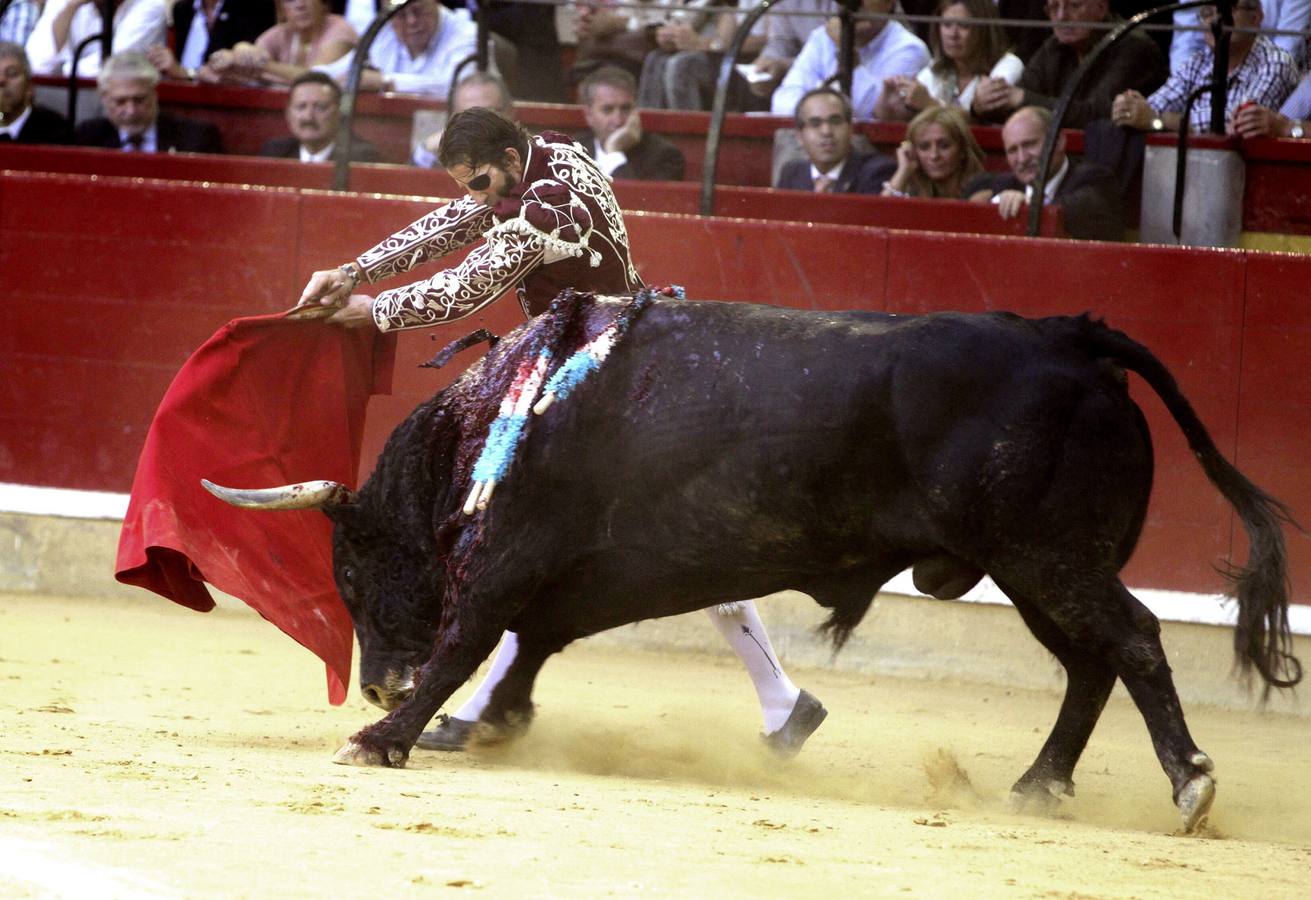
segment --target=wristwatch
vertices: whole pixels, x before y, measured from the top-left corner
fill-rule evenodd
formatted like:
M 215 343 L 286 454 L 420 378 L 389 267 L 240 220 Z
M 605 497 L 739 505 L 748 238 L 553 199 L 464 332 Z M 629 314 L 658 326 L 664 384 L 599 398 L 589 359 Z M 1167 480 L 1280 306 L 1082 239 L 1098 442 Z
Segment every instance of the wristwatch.
M 1302 122 L 1299 120 L 1294 120 L 1289 131 L 1289 137 L 1295 139 L 1302 139 L 1304 136 L 1304 130 Z

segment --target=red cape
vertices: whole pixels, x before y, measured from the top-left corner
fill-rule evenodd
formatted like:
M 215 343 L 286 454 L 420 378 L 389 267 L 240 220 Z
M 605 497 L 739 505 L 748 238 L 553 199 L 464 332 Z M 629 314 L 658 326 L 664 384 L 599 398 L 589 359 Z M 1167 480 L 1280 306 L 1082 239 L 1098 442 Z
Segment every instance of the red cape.
M 229 487 L 257 488 L 325 478 L 355 486 L 368 397 L 373 393 L 389 393 L 395 341 L 371 329 L 349 329 L 264 315 L 234 320 L 219 330 L 185 362 L 160 403 L 141 454 L 118 547 L 116 577 L 119 582 L 141 586 L 200 612 L 215 607 L 204 581 L 240 599 L 325 662 L 330 703 L 343 703 L 350 677 L 353 636 L 351 620 L 336 591 L 331 566 L 331 523 L 320 510 L 255 512 L 229 506 L 201 488 L 201 477 Z

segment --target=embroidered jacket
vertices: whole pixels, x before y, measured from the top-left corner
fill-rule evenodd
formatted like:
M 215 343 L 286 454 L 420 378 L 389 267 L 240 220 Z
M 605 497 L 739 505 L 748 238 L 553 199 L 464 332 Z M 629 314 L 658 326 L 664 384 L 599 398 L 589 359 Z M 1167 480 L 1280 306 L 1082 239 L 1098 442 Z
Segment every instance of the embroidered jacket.
M 440 324 L 466 318 L 517 285 L 521 304 L 528 315 L 541 314 L 560 291 L 569 286 L 604 293 L 632 292 L 643 286 L 631 260 L 625 224 L 608 179 L 581 147 L 564 135 L 547 131 L 531 140 L 522 178 L 495 207 L 484 207 L 466 196 L 436 209 L 359 256 L 355 262 L 369 283 L 400 274 L 485 238 L 460 264 L 423 281 L 379 293 L 373 305 L 374 322 L 384 331 Z

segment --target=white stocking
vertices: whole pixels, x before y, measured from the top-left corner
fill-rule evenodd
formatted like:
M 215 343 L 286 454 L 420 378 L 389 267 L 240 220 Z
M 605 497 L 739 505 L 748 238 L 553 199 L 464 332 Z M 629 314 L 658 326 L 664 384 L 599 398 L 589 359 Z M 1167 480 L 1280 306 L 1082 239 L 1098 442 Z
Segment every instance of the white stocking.
M 493 659 L 491 667 L 473 694 L 453 717 L 465 721 L 477 721 L 488 704 L 493 690 L 502 679 L 516 656 L 518 643 L 516 633 L 506 631 Z
M 725 616 L 719 610 L 725 607 L 711 607 L 705 610 L 720 632 L 744 665 L 758 695 L 765 732 L 772 733 L 784 725 L 797 701 L 800 692 L 780 666 L 753 600 L 734 605 L 739 607 L 737 611 Z

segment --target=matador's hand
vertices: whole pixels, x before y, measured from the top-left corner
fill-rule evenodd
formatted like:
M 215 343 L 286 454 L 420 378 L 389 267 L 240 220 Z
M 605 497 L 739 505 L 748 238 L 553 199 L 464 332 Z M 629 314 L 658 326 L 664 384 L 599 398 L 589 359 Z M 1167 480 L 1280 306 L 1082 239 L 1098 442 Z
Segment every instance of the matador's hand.
M 296 305 L 297 309 L 308 306 L 319 306 L 337 310 L 345 306 L 358 282 L 357 271 L 354 266 L 340 268 L 317 271 L 312 275 Z

